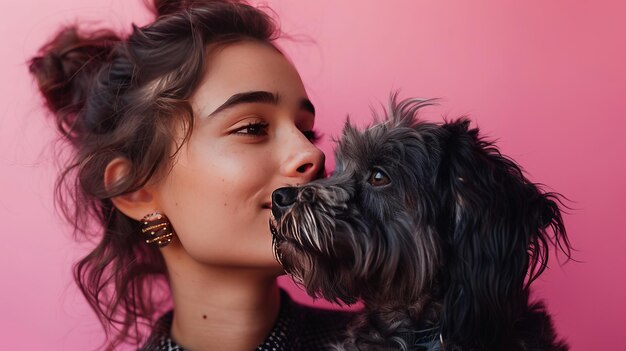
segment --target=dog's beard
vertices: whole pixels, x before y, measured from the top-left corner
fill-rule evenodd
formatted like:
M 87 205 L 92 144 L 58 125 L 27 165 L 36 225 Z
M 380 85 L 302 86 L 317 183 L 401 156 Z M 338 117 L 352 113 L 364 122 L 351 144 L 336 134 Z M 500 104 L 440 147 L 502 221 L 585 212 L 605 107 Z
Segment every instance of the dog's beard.
M 326 187 L 316 183 L 311 183 L 298 189 L 298 201 L 277 220 L 271 220 L 270 225 L 273 238 L 273 248 L 276 259 L 295 282 L 303 286 L 311 296 L 319 296 L 334 302 L 350 304 L 356 302 L 358 293 L 355 289 L 357 281 L 350 273 L 360 250 L 354 240 L 368 228 L 362 223 L 351 219 L 361 218 L 354 208 L 348 206 L 350 195 L 346 189 L 332 186 Z
M 335 228 L 333 218 L 346 211 L 346 200 L 348 194 L 338 189 L 329 191 L 320 186 L 311 184 L 299 189 L 296 204 L 292 207 L 277 221 L 273 216 L 270 223 L 273 240 L 274 251 L 277 259 L 281 264 L 285 264 L 281 248 L 285 243 L 294 245 L 313 254 L 318 254 L 328 256 L 333 249 L 330 242 Z
M 397 213 L 395 220 L 379 221 L 372 216 L 361 213 L 362 209 L 354 203 L 350 187 L 344 188 L 315 182 L 298 189 L 298 198 L 295 204 L 285 212 L 279 220 L 271 223 L 275 256 L 293 280 L 304 287 L 309 295 L 322 297 L 331 301 L 350 304 L 361 298 L 365 301 L 387 300 L 397 303 L 407 303 L 417 299 L 433 280 L 438 261 L 439 254 L 434 231 L 430 229 L 419 230 L 408 212 Z

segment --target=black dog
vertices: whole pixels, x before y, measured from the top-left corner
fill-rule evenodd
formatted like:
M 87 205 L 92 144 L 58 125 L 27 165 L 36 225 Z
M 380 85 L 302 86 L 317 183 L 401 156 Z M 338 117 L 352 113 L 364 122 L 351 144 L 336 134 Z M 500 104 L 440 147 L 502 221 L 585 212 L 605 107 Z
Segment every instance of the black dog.
M 297 188 L 282 188 L 274 191 L 271 223 L 275 254 L 287 272 L 313 296 L 350 304 L 361 298 L 365 309 L 352 326 L 345 342 L 334 348 L 344 350 L 568 350 L 567 345 L 556 337 L 551 320 L 542 303 L 529 301 L 529 286 L 546 268 L 550 243 L 570 257 L 570 247 L 559 206 L 561 197 L 555 193 L 545 192 L 528 180 L 515 162 L 501 154 L 492 143 L 480 137 L 478 129 L 469 129 L 469 120 L 463 118 L 440 125 L 421 121 L 416 116 L 419 109 L 431 103 L 427 100 L 412 99 L 397 103 L 394 95 L 385 119 L 360 132 L 347 122 L 336 152 L 336 169 L 331 176 Z

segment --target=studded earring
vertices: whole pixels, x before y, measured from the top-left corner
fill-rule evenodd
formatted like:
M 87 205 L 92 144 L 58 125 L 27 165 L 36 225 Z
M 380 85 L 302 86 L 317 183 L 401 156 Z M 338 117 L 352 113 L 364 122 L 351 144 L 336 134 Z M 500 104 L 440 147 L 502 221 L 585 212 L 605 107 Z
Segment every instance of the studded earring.
M 155 212 L 148 214 L 142 218 L 141 222 L 142 228 L 141 230 L 147 244 L 158 246 L 160 248 L 164 247 L 170 243 L 174 234 L 169 219 L 163 214 L 156 210 Z

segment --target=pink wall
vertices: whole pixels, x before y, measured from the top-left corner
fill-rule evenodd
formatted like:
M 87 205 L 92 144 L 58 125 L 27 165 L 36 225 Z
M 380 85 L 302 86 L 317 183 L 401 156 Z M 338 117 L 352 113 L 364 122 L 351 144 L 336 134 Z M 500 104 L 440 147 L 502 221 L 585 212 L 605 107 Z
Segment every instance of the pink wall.
M 626 309 L 624 270 L 626 266 L 623 203 L 626 196 L 625 136 L 626 122 L 626 48 L 624 43 L 626 6 L 621 1 L 536 1 L 528 2 L 478 1 L 387 1 L 384 8 L 379 1 L 300 1 L 276 0 L 267 2 L 280 15 L 284 30 L 295 35 L 308 35 L 309 39 L 283 43 L 300 71 L 319 112 L 318 127 L 328 136 L 337 135 L 346 114 L 365 122 L 369 117 L 368 106 L 385 100 L 392 89 L 401 89 L 402 96 L 443 97 L 440 107 L 433 108 L 429 118 L 439 120 L 439 115 L 470 115 L 487 134 L 497 137 L 502 150 L 525 166 L 531 179 L 545 183 L 574 201 L 566 220 L 579 263 L 571 262 L 561 267 L 555 260 L 536 286 L 536 296 L 545 299 L 554 315 L 559 332 L 569 340 L 573 350 L 605 350 L 622 348 Z M 51 194 L 55 171 L 50 144 L 53 137 L 52 124 L 45 122 L 24 63 L 61 23 L 69 23 L 79 18 L 128 29 L 131 21 L 141 24 L 148 18 L 139 1 L 115 0 L 28 0 L 10 2 L 0 13 L 1 54 L 0 107 L 0 220 L 3 226 L 0 250 L 0 327 L 4 348 L 26 350 L 91 350 L 103 339 L 97 323 L 71 282 L 70 265 L 85 250 L 72 242 L 66 228 L 54 213 Z M 322 148 L 328 153 L 333 149 L 327 138 Z

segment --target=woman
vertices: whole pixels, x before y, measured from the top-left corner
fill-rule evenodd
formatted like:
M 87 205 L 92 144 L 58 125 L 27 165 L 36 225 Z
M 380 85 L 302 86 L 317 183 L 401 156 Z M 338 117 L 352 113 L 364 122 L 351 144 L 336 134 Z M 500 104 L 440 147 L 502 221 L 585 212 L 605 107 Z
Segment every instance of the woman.
M 59 205 L 78 232 L 97 237 L 99 245 L 75 266 L 75 279 L 107 330 L 109 350 L 124 342 L 143 343 L 142 325 L 151 325 L 166 304 L 159 283 L 165 281 L 174 309 L 156 322 L 143 350 L 316 350 L 335 339 L 350 314 L 317 310 L 295 304 L 278 287 L 275 278 L 283 272 L 273 257 L 268 226 L 272 191 L 280 187 L 308 182 L 323 172 L 324 155 L 313 145 L 315 112 L 295 68 L 272 43 L 279 33 L 268 15 L 246 4 L 233 1 L 156 1 L 157 19 L 151 24 L 134 30 L 126 39 L 109 32 L 79 33 L 76 28 L 65 29 L 32 59 L 30 67 L 65 139 L 74 147 L 74 157 L 61 175 L 56 190 Z M 88 225 L 91 217 L 97 219 L 98 226 Z

